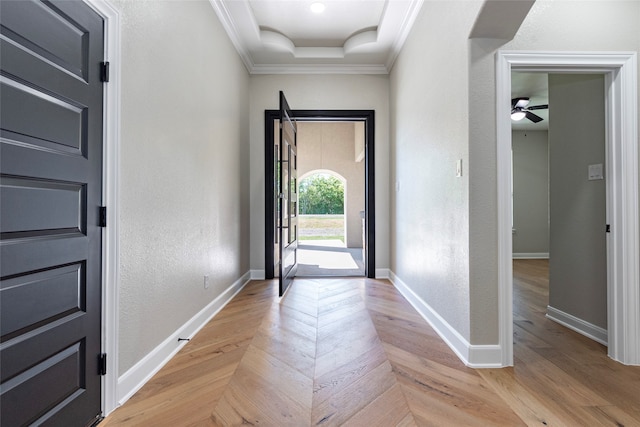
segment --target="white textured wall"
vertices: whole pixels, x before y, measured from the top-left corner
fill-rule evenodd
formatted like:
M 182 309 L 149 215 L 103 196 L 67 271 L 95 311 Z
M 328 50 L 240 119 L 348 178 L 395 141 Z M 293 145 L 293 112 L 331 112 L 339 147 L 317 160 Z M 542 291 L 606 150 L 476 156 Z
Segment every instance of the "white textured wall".
M 470 91 L 469 96 L 470 124 L 470 166 L 473 170 L 470 187 L 470 271 L 472 284 L 471 331 L 471 342 L 475 344 L 497 344 L 498 319 L 497 288 L 497 182 L 495 109 L 485 107 L 495 104 L 495 54 L 497 49 L 532 51 L 640 51 L 640 1 L 559 1 L 537 0 L 515 37 L 512 41 L 480 39 L 471 41 Z
M 486 107 L 495 105 L 495 54 L 497 49 L 559 51 L 640 50 L 640 1 L 582 1 L 566 2 L 537 0 L 513 41 L 466 38 L 482 3 L 470 1 L 430 1 L 425 3 L 391 75 L 391 185 L 400 187 L 391 197 L 391 269 L 461 334 L 473 344 L 494 344 L 498 342 L 497 230 L 496 133 L 495 109 Z M 457 181 L 454 176 L 456 158 L 462 158 L 465 164 L 465 176 Z
M 264 153 L 264 110 L 278 110 L 278 92 L 283 90 L 292 109 L 331 110 L 347 109 L 356 110 L 375 110 L 375 145 L 376 245 L 376 268 L 389 268 L 389 96 L 389 80 L 387 76 L 377 75 L 253 75 L 251 79 L 251 110 L 250 117 L 251 151 L 250 158 L 251 224 L 251 269 L 265 270 L 264 240 L 265 236 L 264 190 L 265 184 Z
M 469 189 L 468 160 L 468 36 L 482 2 L 448 1 L 427 1 L 423 5 L 412 31 L 391 73 L 391 183 L 392 187 L 391 206 L 391 270 L 464 337 L 469 339 L 469 216 L 468 193 Z M 456 162 L 459 158 L 463 160 L 463 177 L 456 177 Z
M 208 1 L 158 1 L 114 1 L 121 14 L 122 30 L 122 111 L 120 183 L 120 240 L 121 270 L 119 320 L 119 371 L 123 374 L 248 270 L 248 145 L 249 81 L 248 74 L 228 39 Z M 205 291 L 203 283 L 205 273 L 211 276 L 211 287 Z

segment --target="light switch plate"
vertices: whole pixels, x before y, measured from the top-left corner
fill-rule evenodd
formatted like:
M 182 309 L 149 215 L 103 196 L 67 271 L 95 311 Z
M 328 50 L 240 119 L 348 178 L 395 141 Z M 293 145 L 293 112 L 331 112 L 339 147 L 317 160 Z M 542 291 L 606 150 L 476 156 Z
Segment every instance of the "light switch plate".
M 592 164 L 594 165 L 589 165 L 588 170 L 588 179 L 591 180 L 602 180 L 604 179 L 603 170 L 603 164 Z
M 462 159 L 458 159 L 456 163 L 456 177 L 462 177 L 463 173 L 462 166 Z

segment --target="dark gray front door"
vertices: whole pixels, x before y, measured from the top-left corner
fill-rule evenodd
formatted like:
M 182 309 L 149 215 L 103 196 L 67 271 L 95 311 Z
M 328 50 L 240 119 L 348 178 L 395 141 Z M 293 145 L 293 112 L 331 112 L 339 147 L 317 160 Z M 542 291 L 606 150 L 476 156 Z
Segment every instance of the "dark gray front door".
M 297 126 L 283 92 L 280 92 L 280 141 L 279 182 L 280 186 L 279 209 L 279 229 L 280 237 L 279 242 L 280 246 L 279 295 L 283 295 L 295 276 L 297 268 L 298 220 L 297 175 L 297 142 L 296 138 Z
M 0 289 L 1 425 L 5 427 L 32 424 L 82 426 L 93 423 L 101 413 L 100 353 L 101 349 L 101 230 L 99 223 L 102 181 L 102 122 L 103 84 L 100 80 L 104 49 L 103 19 L 81 1 L 61 1 L 1 0 L 0 5 L 1 104 L 0 117 Z

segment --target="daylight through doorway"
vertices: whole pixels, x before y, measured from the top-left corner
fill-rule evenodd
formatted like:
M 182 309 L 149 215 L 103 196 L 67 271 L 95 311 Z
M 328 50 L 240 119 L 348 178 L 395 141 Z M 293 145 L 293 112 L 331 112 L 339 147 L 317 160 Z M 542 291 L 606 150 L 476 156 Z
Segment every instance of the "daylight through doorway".
M 299 267 L 297 276 L 364 276 L 364 259 L 362 247 L 347 247 L 346 228 L 345 200 L 347 180 L 339 174 L 328 171 L 311 171 L 299 181 L 299 238 L 298 257 Z
M 351 121 L 308 121 L 299 123 L 298 154 L 298 164 L 299 178 L 298 185 L 299 197 L 300 239 L 301 249 L 299 263 L 301 268 L 297 276 L 364 276 L 363 250 L 364 246 L 362 213 L 365 208 L 364 123 Z

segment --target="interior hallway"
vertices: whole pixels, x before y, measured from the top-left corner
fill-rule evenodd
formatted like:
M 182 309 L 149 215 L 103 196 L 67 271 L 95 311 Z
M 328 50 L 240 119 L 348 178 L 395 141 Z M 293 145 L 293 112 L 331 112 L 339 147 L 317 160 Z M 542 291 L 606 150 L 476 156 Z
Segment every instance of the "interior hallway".
M 122 407 L 113 412 L 101 425 L 114 426 L 152 425 L 157 426 L 228 425 L 357 425 L 446 425 L 548 425 L 552 426 L 593 425 L 640 425 L 640 368 L 623 366 L 608 359 L 604 347 L 544 318 L 548 292 L 545 261 L 514 261 L 515 368 L 475 370 L 465 367 L 447 346 L 388 281 L 359 278 L 324 279 L 297 279 L 283 299 L 277 299 L 277 281 L 252 281 L 150 381 Z

